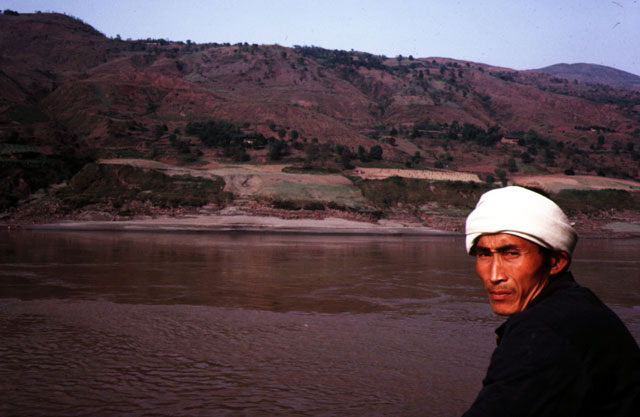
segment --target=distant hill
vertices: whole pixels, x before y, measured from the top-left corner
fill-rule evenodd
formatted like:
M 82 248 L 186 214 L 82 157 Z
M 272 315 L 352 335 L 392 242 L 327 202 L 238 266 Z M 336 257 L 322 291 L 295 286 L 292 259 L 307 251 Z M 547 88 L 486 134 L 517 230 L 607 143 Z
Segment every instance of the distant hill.
M 594 84 L 607 84 L 632 89 L 640 89 L 640 76 L 613 68 L 601 65 L 581 63 L 571 64 L 562 63 L 534 70 L 535 71 L 544 73 L 571 80 L 577 80 L 583 82 Z

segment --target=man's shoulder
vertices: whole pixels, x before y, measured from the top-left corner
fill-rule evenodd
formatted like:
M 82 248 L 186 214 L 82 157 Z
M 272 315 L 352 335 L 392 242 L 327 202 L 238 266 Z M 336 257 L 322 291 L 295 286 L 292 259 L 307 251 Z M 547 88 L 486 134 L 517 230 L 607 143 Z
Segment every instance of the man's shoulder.
M 569 333 L 574 329 L 584 327 L 589 327 L 593 330 L 594 326 L 603 325 L 607 327 L 621 325 L 622 323 L 615 313 L 598 298 L 590 289 L 576 285 L 558 289 L 547 295 L 529 308 L 513 316 L 514 321 L 518 321 L 546 326 L 559 330 L 564 334 Z
M 628 346 L 630 350 L 637 349 L 637 344 L 620 318 L 591 291 L 587 288 L 576 285 L 559 289 L 549 294 L 534 305 L 514 315 L 506 322 L 503 332 L 505 337 L 534 332 L 541 336 L 545 336 L 557 343 L 561 341 L 572 350 L 582 350 L 594 348 L 599 345 L 603 350 L 606 345 L 616 344 Z

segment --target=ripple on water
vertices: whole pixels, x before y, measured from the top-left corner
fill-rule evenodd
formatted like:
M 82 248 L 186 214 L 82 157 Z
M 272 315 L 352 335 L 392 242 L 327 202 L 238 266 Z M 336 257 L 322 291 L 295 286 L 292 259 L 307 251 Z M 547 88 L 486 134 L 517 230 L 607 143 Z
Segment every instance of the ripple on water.
M 483 372 L 482 364 L 468 363 L 466 352 L 459 352 L 461 343 L 449 345 L 461 327 L 455 323 L 448 329 L 437 327 L 429 315 L 388 317 L 384 314 L 335 314 L 281 313 L 209 307 L 120 305 L 102 301 L 73 302 L 54 300 L 32 301 L 0 300 L 0 334 L 2 338 L 0 371 L 3 395 L 7 400 L 3 413 L 11 415 L 172 415 L 223 415 L 416 415 L 428 406 L 437 417 L 453 410 L 459 412 L 473 396 Z M 458 377 L 450 378 L 450 366 L 442 366 L 446 357 L 460 354 Z M 452 309 L 444 314 L 457 314 Z

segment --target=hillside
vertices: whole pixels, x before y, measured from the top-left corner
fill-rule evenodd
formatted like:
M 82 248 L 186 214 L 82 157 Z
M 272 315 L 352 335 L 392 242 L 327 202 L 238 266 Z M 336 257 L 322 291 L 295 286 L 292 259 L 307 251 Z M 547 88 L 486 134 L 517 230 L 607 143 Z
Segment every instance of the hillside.
M 338 51 L 309 46 L 289 48 L 273 45 L 180 43 L 161 39 L 131 40 L 109 39 L 80 20 L 65 15 L 40 13 L 20 15 L 0 15 L 0 166 L 3 172 L 0 207 L 9 218 L 16 218 L 15 211 L 28 206 L 33 214 L 38 189 L 53 198 L 51 186 L 96 181 L 88 172 L 122 176 L 121 170 L 81 171 L 100 159 L 141 159 L 198 171 L 215 164 L 282 164 L 293 175 L 326 173 L 359 177 L 353 167 L 367 169 L 459 172 L 477 177 L 480 183 L 516 181 L 522 175 L 568 174 L 637 180 L 640 157 L 640 91 L 568 80 L 535 71 L 519 71 L 445 58 L 384 57 L 356 51 Z M 95 197 L 71 198 L 67 191 L 55 204 L 58 216 L 97 202 Z M 210 191 L 218 197 L 198 203 L 222 205 L 253 198 L 229 189 L 232 176 L 225 176 L 227 194 Z M 358 201 L 359 210 L 379 216 L 381 208 L 370 201 Z M 129 173 L 135 180 L 171 188 L 165 180 Z M 155 203 L 170 206 L 177 197 L 160 192 Z M 214 185 L 195 182 L 185 186 L 185 194 L 203 187 L 214 191 Z M 282 202 L 272 195 L 270 199 L 288 207 L 307 204 Z M 332 202 L 339 208 L 350 207 L 344 199 Z M 407 177 L 428 182 L 420 174 Z M 367 187 L 356 182 L 365 197 Z M 139 204 L 156 204 L 144 198 Z
M 543 73 L 570 80 L 576 80 L 582 82 L 594 84 L 603 84 L 621 87 L 631 89 L 640 89 L 640 76 L 630 73 L 601 65 L 580 63 L 576 64 L 568 64 L 562 63 L 534 70 Z

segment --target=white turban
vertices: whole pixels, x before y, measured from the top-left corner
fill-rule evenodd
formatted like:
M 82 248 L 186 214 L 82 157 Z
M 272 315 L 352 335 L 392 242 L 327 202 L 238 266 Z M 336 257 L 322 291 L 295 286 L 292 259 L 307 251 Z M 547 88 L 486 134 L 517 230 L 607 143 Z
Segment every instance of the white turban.
M 549 249 L 563 251 L 571 255 L 578 238 L 576 233 L 564 212 L 554 202 L 540 194 L 524 188 L 514 186 L 489 191 L 482 195 L 476 207 L 468 217 L 466 221 L 466 250 L 470 253 L 478 238 L 484 234 L 506 233 L 521 237 Z

